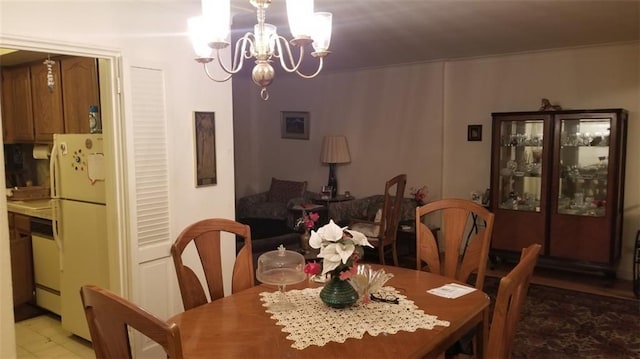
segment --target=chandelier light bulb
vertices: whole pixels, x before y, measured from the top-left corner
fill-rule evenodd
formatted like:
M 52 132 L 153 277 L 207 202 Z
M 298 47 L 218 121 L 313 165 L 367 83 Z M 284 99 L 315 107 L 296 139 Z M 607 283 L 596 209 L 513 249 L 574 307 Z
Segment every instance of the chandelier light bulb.
M 290 31 L 294 39 L 310 38 L 313 18 L 314 6 L 313 0 L 287 0 L 286 5 Z
M 206 36 L 207 32 L 206 23 L 203 16 L 196 16 L 188 19 L 188 26 L 190 39 L 195 53 L 198 59 L 211 59 L 212 49 L 208 44 L 209 42 Z
M 314 14 L 313 21 L 313 28 L 312 37 L 313 41 L 312 45 L 315 51 L 316 56 L 325 56 L 329 53 L 328 50 L 330 43 L 332 32 L 332 14 L 328 12 L 318 12 Z

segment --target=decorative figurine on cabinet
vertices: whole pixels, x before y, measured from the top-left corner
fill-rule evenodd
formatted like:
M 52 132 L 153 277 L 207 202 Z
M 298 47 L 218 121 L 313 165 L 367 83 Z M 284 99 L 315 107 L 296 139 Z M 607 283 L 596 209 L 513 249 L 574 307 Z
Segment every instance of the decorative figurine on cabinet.
M 539 111 L 551 111 L 562 110 L 562 107 L 559 105 L 552 105 L 548 99 L 546 98 L 542 98 L 541 101 L 541 105 L 539 109 Z

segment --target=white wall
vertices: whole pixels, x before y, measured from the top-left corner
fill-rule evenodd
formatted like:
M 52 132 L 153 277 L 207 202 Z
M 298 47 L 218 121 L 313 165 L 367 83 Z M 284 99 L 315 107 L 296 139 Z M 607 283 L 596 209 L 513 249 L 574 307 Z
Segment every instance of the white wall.
M 630 111 L 623 246 L 619 275 L 630 279 L 632 251 L 636 232 L 640 226 L 640 165 L 636 158 L 640 150 L 638 138 L 640 111 L 640 44 L 634 43 L 607 46 L 562 50 L 365 70 L 334 74 L 324 73 L 314 80 L 289 79 L 279 73 L 270 88 L 271 97 L 267 103 L 259 99 L 257 87 L 248 79 L 235 79 L 234 84 L 234 112 L 236 147 L 236 192 L 238 197 L 268 189 L 270 177 L 308 180 L 313 191 L 326 182 L 328 169 L 319 162 L 320 145 L 323 134 L 336 133 L 348 136 L 352 154 L 352 163 L 338 166 L 339 191 L 349 190 L 358 197 L 381 192 L 384 180 L 396 173 L 408 173 L 408 187 L 426 184 L 430 189 L 429 199 L 444 197 L 469 198 L 471 191 L 481 191 L 488 187 L 490 178 L 491 112 L 537 110 L 544 96 L 568 109 L 611 108 L 621 107 Z M 307 141 L 281 139 L 279 123 L 281 110 L 311 111 L 311 139 Z M 483 124 L 482 142 L 467 142 L 467 126 L 471 124 Z
M 51 42 L 57 46 L 87 49 L 94 48 L 118 52 L 122 55 L 123 73 L 123 118 L 125 157 L 126 163 L 133 163 L 133 139 L 129 134 L 132 127 L 129 74 L 132 65 L 163 70 L 165 82 L 165 109 L 167 123 L 170 182 L 170 238 L 174 239 L 186 225 L 204 217 L 234 217 L 234 170 L 231 83 L 215 84 L 207 79 L 200 66 L 192 60 L 194 56 L 185 32 L 187 18 L 200 12 L 198 2 L 143 2 L 139 1 L 111 2 L 46 1 L 12 2 L 2 1 L 0 5 L 0 34 L 4 37 L 15 37 L 35 40 L 44 43 Z M 194 152 L 192 111 L 216 111 L 216 140 L 218 185 L 196 189 L 194 183 Z M 163 318 L 182 309 L 169 254 L 169 243 L 162 243 L 157 247 L 164 267 L 170 269 L 163 283 L 146 284 L 165 288 L 161 292 L 171 291 L 174 295 L 159 313 L 153 308 L 147 308 Z M 13 347 L 11 324 L 3 320 L 0 347 L 0 356 L 5 357 L 5 348 Z M 137 263 L 127 263 L 130 269 L 132 300 L 140 299 Z M 2 262 L 0 279 L 3 293 L 7 293 L 10 280 L 8 263 Z M 230 274 L 234 253 L 234 245 L 223 247 L 228 259 L 223 262 L 225 272 Z M 122 243 L 132 249 L 136 248 L 137 233 L 129 233 Z M 0 201 L 0 224 L 6 223 L 6 203 Z M 121 184 L 123 188 L 130 190 L 135 188 L 132 175 L 128 172 L 129 183 Z M 130 197 L 121 209 L 134 209 L 135 197 Z M 2 300 L 2 319 L 10 309 L 10 303 Z M 0 251 L 8 252 L 8 242 L 3 235 Z M 135 223 L 135 212 L 131 211 L 126 222 Z M 226 288 L 230 288 L 229 278 L 225 279 Z M 131 167 L 124 167 L 124 171 L 131 171 Z M 126 261 L 134 258 L 122 258 Z
M 268 190 L 271 176 L 283 179 L 308 180 L 310 190 L 318 192 L 328 179 L 328 166 L 319 162 L 323 135 L 339 134 L 347 136 L 351 155 L 351 163 L 337 165 L 337 172 L 339 192 L 349 191 L 357 197 L 383 193 L 385 181 L 400 173 L 408 174 L 407 195 L 410 187 L 429 186 L 433 192 L 430 196 L 439 196 L 441 184 L 442 132 L 442 63 L 429 64 L 331 74 L 325 73 L 310 81 L 277 74 L 273 84 L 269 87 L 270 99 L 265 102 L 258 97 L 259 88 L 247 79 L 234 79 L 234 112 L 236 147 L 236 192 L 238 196 Z M 310 140 L 282 139 L 280 127 L 281 111 L 310 111 Z

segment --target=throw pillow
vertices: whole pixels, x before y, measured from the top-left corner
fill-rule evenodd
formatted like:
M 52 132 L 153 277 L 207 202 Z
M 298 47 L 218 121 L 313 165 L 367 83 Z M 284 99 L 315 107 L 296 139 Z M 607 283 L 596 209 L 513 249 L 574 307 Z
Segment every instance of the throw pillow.
M 287 203 L 290 199 L 303 196 L 307 186 L 307 181 L 302 182 L 294 181 L 280 180 L 272 177 L 272 180 L 268 198 L 268 202 L 272 202 Z
M 374 218 L 374 223 L 380 223 L 382 219 L 382 208 L 381 208 L 379 209 L 378 209 Z
M 382 219 L 382 209 L 378 209 L 374 219 L 374 223 L 354 223 L 351 227 L 352 230 L 358 231 L 362 233 L 368 237 L 377 238 L 380 233 L 380 223 Z
M 376 238 L 379 236 L 380 232 L 380 225 L 368 223 L 354 223 L 351 227 L 351 229 L 360 232 L 366 236 L 372 238 Z

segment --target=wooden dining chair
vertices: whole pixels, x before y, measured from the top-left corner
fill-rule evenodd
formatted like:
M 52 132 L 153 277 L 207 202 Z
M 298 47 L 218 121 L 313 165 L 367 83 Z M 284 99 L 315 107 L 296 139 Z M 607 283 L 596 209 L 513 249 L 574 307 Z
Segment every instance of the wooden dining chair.
M 183 358 L 181 337 L 179 328 L 175 323 L 170 324 L 161 320 L 133 303 L 108 290 L 97 286 L 89 285 L 81 287 L 80 293 L 96 358 L 100 359 L 107 358 L 132 358 L 129 336 L 129 328 L 133 328 L 150 339 L 161 345 L 169 358 L 176 359 Z
M 376 218 L 372 221 L 352 220 L 349 227 L 353 230 L 361 232 L 367 236 L 369 243 L 377 249 L 380 263 L 385 265 L 385 252 L 387 248 L 391 248 L 393 262 L 395 266 L 399 265 L 398 261 L 396 241 L 397 233 L 407 179 L 407 174 L 400 174 L 387 181 L 385 185 L 383 206 L 376 215 Z
M 215 300 L 224 297 L 222 274 L 221 257 L 221 234 L 226 232 L 234 235 L 229 238 L 235 243 L 236 237 L 242 237 L 244 244 L 235 259 L 232 277 L 232 293 L 254 286 L 254 276 L 251 241 L 251 232 L 249 226 L 229 219 L 215 218 L 199 221 L 190 225 L 182 231 L 172 246 L 171 250 L 183 302 L 184 309 L 187 310 L 208 302 L 205 291 L 194 270 L 183 262 L 182 255 L 188 245 L 193 242 L 199 256 L 205 278 L 210 300 Z
M 476 272 L 475 287 L 481 291 L 483 287 L 494 220 L 494 214 L 484 207 L 472 201 L 461 199 L 441 199 L 416 208 L 416 265 L 418 270 L 426 270 L 466 283 L 472 273 Z M 423 217 L 432 214 L 441 214 L 441 228 L 443 248 L 439 247 L 438 240 L 427 224 L 423 223 Z M 467 229 L 470 217 L 474 220 L 483 220 L 485 224 L 484 228 L 479 228 L 476 234 Z
M 489 358 L 510 358 L 512 350 L 517 324 L 520 320 L 521 311 L 525 301 L 530 282 L 541 248 L 541 244 L 533 244 L 528 247 L 523 249 L 519 263 L 505 276 L 501 278 L 495 302 L 487 346 L 484 357 Z

